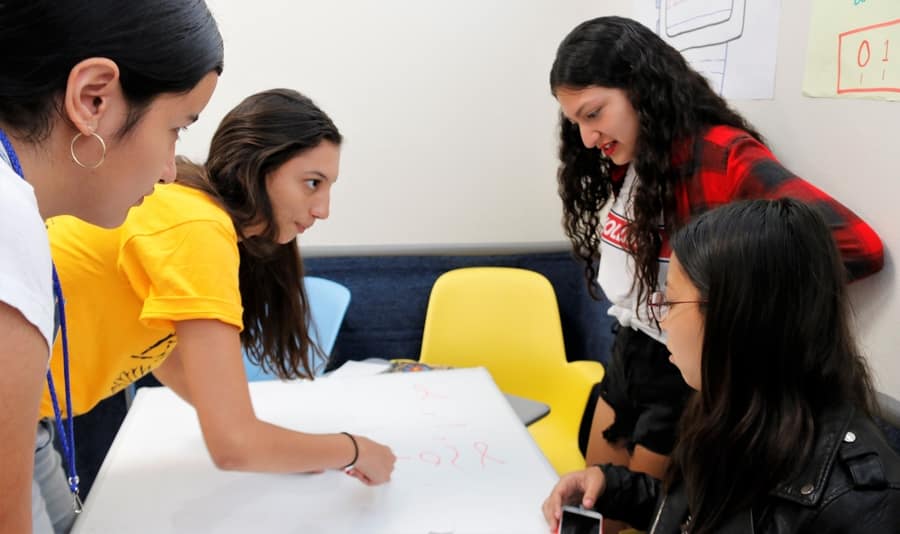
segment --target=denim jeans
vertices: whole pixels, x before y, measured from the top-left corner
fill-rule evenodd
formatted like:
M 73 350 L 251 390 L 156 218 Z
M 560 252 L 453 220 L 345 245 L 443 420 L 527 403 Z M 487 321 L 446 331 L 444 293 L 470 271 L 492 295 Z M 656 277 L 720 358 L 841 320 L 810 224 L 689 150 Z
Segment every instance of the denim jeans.
M 42 419 L 37 426 L 32 487 L 32 513 L 34 534 L 67 534 L 72 527 L 75 517 L 73 506 L 73 499 L 67 484 L 67 479 L 62 467 L 61 457 L 53 445 L 54 434 L 53 419 Z

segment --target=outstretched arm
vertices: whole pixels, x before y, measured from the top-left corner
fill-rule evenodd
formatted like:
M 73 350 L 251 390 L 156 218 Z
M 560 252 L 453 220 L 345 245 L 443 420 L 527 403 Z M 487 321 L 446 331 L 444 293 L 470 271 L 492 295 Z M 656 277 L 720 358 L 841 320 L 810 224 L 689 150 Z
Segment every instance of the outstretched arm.
M 340 468 L 350 463 L 354 455 L 354 443 L 344 434 L 312 434 L 294 431 L 259 420 L 253 410 L 240 350 L 239 330 L 235 327 L 216 320 L 203 319 L 176 322 L 177 347 L 167 361 L 154 375 L 195 407 L 206 444 L 214 462 L 220 468 L 230 470 L 288 473 Z M 361 436 L 354 436 L 359 448 L 355 475 L 365 483 L 378 484 L 388 481 L 396 459 L 389 448 Z

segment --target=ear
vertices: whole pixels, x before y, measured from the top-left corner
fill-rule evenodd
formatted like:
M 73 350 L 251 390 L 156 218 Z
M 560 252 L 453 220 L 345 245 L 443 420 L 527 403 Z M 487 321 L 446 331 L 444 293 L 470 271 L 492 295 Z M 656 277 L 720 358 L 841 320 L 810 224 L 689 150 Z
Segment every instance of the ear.
M 110 107 L 110 99 L 115 98 L 121 98 L 122 94 L 119 78 L 119 70 L 115 62 L 107 58 L 95 58 L 87 58 L 75 65 L 70 72 L 67 83 L 63 103 L 66 116 L 76 129 L 85 135 L 89 135 L 97 129 L 100 120 Z

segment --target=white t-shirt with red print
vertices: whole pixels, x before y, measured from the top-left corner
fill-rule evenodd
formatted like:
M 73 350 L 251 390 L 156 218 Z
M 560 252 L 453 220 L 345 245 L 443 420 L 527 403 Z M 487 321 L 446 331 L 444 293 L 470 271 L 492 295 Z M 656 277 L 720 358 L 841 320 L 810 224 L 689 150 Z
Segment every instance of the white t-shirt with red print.
M 634 328 L 665 344 L 665 334 L 659 330 L 646 302 L 647 294 L 641 303 L 637 302 L 638 288 L 635 282 L 635 263 L 633 255 L 628 251 L 627 238 L 627 226 L 634 219 L 633 195 L 637 178 L 634 166 L 630 165 L 626 172 L 620 192 L 613 201 L 602 230 L 601 252 L 598 273 L 598 282 L 608 300 L 613 304 L 607 312 L 616 318 L 621 326 Z M 670 252 L 661 216 L 659 230 L 663 235 L 663 245 L 659 260 L 658 287 L 650 290 L 664 290 L 669 261 Z

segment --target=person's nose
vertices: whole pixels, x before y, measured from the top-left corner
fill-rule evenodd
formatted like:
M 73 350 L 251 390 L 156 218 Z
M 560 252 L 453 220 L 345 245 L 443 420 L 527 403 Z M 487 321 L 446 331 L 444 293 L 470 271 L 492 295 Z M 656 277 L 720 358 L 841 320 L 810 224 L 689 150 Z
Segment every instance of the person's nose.
M 582 125 L 579 124 L 579 129 L 583 144 L 587 148 L 592 148 L 596 147 L 599 137 L 599 133 Z
M 311 214 L 317 219 L 327 219 L 330 212 L 330 191 L 327 190 L 318 196 L 311 209 Z
M 174 152 L 171 157 L 165 166 L 162 174 L 160 180 L 161 183 L 166 183 L 166 184 L 174 182 L 176 177 L 176 170 L 175 157 Z

